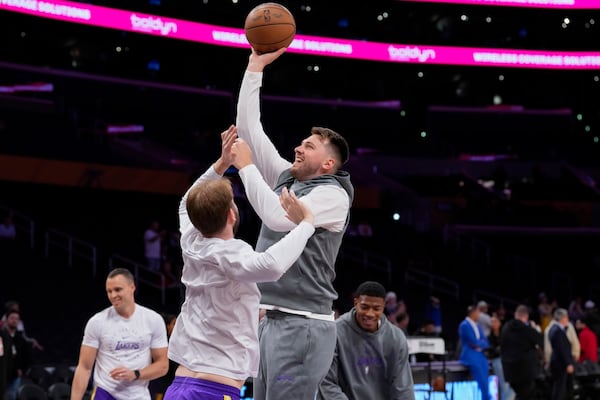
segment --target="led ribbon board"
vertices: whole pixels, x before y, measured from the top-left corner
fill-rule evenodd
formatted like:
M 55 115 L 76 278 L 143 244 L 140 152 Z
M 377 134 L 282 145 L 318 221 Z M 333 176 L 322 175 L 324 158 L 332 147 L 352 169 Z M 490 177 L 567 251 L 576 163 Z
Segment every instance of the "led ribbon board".
M 597 0 L 396 0 L 399 2 L 412 2 L 435 3 L 455 4 L 478 5 L 500 6 L 521 7 L 568 9 L 600 9 L 600 2 Z
M 457 47 L 385 43 L 341 39 L 303 35 L 297 35 L 287 51 L 295 53 L 375 61 L 423 64 L 555 69 L 600 69 L 600 52 L 588 52 L 550 51 Z M 105 28 L 134 32 L 214 45 L 245 48 L 249 48 L 243 29 L 230 28 L 146 14 L 130 11 L 61 0 L 0 0 L 0 9 L 45 18 Z

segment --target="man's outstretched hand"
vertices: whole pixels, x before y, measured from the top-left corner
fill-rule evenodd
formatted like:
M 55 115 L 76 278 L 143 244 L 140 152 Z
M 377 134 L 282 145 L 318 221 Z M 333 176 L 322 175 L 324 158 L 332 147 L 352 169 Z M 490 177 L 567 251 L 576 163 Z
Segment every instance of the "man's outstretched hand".
M 314 222 L 314 217 L 310 209 L 300 200 L 297 197 L 293 191 L 288 191 L 288 189 L 284 187 L 280 195 L 280 203 L 282 207 L 286 213 L 286 217 L 296 224 L 298 224 L 303 221 L 313 224 Z
M 235 157 L 232 151 L 232 148 L 237 138 L 237 127 L 234 125 L 230 125 L 230 127 L 226 130 L 221 133 L 222 149 L 220 158 L 215 162 L 214 166 L 215 170 L 218 174 L 223 175 L 227 170 L 233 163 Z
M 282 48 L 274 52 L 264 53 L 257 53 L 253 48 L 248 63 L 247 70 L 253 72 L 262 72 L 266 66 L 270 64 L 282 55 L 288 48 Z

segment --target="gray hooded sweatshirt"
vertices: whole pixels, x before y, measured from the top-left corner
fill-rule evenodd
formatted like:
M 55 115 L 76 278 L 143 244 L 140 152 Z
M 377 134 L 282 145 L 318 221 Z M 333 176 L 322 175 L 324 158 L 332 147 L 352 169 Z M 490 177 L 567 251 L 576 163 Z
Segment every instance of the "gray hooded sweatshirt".
M 342 315 L 336 322 L 337 328 L 337 343 L 331 368 L 319 388 L 318 400 L 415 400 L 412 372 L 410 368 L 408 346 L 406 338 L 401 329 L 393 325 L 382 315 L 379 328 L 376 332 L 369 332 L 362 329 L 356 321 L 356 310 L 352 310 Z

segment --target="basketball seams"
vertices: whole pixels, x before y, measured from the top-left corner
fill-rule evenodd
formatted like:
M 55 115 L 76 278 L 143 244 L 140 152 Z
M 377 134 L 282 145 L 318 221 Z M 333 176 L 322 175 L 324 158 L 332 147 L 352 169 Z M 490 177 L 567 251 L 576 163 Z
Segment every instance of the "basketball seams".
M 254 49 L 260 53 L 271 52 L 290 44 L 296 34 L 296 22 L 292 13 L 284 6 L 279 3 L 264 3 L 256 7 L 247 15 L 244 26 L 245 31 L 248 41 Z
M 252 26 L 245 29 L 248 31 L 249 31 L 262 28 L 268 29 L 267 28 L 275 27 L 279 26 L 279 27 L 287 25 L 293 27 L 295 32 L 295 25 L 290 23 L 270 23 L 272 24 L 264 25 L 260 25 Z
M 279 40 L 275 42 L 264 42 L 254 41 L 255 45 L 264 45 L 262 46 L 269 45 L 273 45 L 281 43 L 284 43 L 294 36 L 294 32 L 283 39 Z
M 275 19 L 288 19 L 292 16 L 290 14 L 282 13 L 277 12 L 279 13 L 272 13 L 270 16 Z M 254 17 L 249 19 L 250 20 L 245 23 L 248 24 L 248 22 L 257 23 L 261 21 L 264 21 L 264 16 L 258 15 Z M 264 24 L 259 24 L 262 25 Z

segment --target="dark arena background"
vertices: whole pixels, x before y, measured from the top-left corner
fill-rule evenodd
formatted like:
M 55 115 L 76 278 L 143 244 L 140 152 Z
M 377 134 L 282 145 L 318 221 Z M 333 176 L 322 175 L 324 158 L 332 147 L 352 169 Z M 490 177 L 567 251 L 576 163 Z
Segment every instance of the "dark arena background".
M 338 311 L 350 310 L 353 290 L 364 280 L 377 280 L 406 303 L 410 335 L 427 320 L 426 310 L 432 296 L 440 299 L 446 366 L 436 366 L 456 382 L 454 400 L 469 400 L 473 386 L 456 361 L 457 329 L 468 305 L 483 300 L 510 319 L 517 304 L 528 304 L 536 321 L 542 293 L 555 306 L 568 308 L 573 300 L 600 302 L 600 61 L 600 2 L 590 0 L 502 1 L 465 0 L 431 1 L 291 1 L 281 1 L 294 15 L 297 26 L 296 40 L 282 57 L 267 68 L 262 89 L 262 123 L 284 158 L 293 159 L 293 148 L 317 125 L 331 128 L 346 136 L 352 150 L 347 169 L 357 190 L 349 226 L 337 262 Z M 194 179 L 220 155 L 220 133 L 235 121 L 237 94 L 250 52 L 242 31 L 245 16 L 260 1 L 232 0 L 98 0 L 82 2 L 27 0 L 0 0 L 0 210 L 3 220 L 9 215 L 17 228 L 16 238 L 2 238 L 0 303 L 17 299 L 28 334 L 45 347 L 34 352 L 34 364 L 49 373 L 76 365 L 85 322 L 94 313 L 108 306 L 104 285 L 107 272 L 118 265 L 133 270 L 137 280 L 136 301 L 165 314 L 176 314 L 183 298 L 176 218 L 180 197 Z M 158 273 L 145 268 L 143 233 L 156 220 L 164 231 L 164 268 Z M 260 222 L 247 202 L 235 170 L 230 169 L 242 218 L 239 236 L 254 244 Z M 598 398 L 590 379 L 579 379 L 573 398 Z M 426 388 L 428 365 L 414 363 L 415 380 Z M 53 378 L 45 375 L 37 382 L 48 387 Z M 249 381 L 245 396 L 252 395 Z

